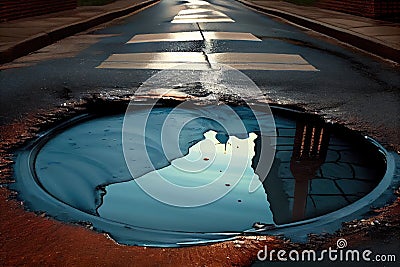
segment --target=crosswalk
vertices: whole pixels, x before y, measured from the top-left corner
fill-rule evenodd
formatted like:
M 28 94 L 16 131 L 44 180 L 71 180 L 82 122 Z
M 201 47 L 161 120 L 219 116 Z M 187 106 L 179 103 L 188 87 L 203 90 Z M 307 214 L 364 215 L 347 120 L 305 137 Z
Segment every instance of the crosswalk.
M 317 69 L 310 64 L 303 58 L 299 55 L 263 53 L 211 53 L 206 56 L 201 52 L 156 52 L 154 53 L 142 53 L 114 54 L 105 60 L 98 68 L 115 69 L 163 69 L 196 70 L 219 69 L 218 64 L 223 64 L 239 70 L 270 70 L 283 71 L 287 70 L 298 71 L 317 71 Z
M 189 41 L 203 41 L 203 37 L 205 41 L 216 40 L 229 40 L 252 41 L 262 41 L 251 33 L 233 32 L 217 32 L 207 31 L 203 32 L 197 31 L 192 31 L 190 32 L 181 32 L 167 33 L 145 34 L 140 34 L 136 35 L 126 43 L 130 44 L 135 43 L 158 42 L 166 42 Z
M 177 14 L 171 22 L 172 23 L 197 23 L 230 22 L 234 22 L 234 20 L 230 18 L 222 12 L 210 9 L 198 8 L 192 9 L 194 8 L 189 8 L 191 9 L 182 10 Z
M 218 64 L 223 64 L 239 70 L 278 71 L 319 71 L 300 55 L 292 54 L 264 53 L 242 53 L 238 52 L 220 53 L 208 53 L 204 52 L 158 52 L 114 54 L 110 56 L 100 64 L 97 68 L 102 69 L 148 69 L 161 70 L 165 69 L 206 70 L 218 68 Z M 243 32 L 228 32 L 202 31 L 198 31 L 190 31 L 159 33 L 139 34 L 134 36 L 125 44 L 132 45 L 141 43 L 199 41 L 209 42 L 213 40 L 245 41 L 252 42 L 263 42 L 251 33 Z M 186 0 L 182 8 L 170 23 L 219 23 L 223 22 L 231 23 L 235 21 L 221 11 L 217 10 L 209 2 L 201 0 Z
M 229 17 L 221 11 L 215 10 L 211 4 L 205 1 L 187 0 L 185 5 L 185 9 L 179 11 L 177 15 L 173 19 L 170 23 L 200 23 L 231 22 L 235 21 Z

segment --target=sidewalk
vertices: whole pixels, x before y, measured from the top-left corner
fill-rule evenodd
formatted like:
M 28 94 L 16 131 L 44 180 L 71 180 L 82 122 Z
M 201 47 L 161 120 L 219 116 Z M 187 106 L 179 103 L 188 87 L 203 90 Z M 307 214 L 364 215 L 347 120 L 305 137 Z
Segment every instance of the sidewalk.
M 366 51 L 394 61 L 400 63 L 400 24 L 372 19 L 343 13 L 319 8 L 311 6 L 301 6 L 282 1 L 236 0 L 247 6 L 263 12 L 283 18 L 289 21 L 327 35 Z
M 6 63 L 51 44 L 59 40 L 88 29 L 92 27 L 112 20 L 113 19 L 123 16 L 155 3 L 159 2 L 159 0 L 120 0 L 103 6 L 84 6 L 71 10 L 48 14 L 5 22 L 0 23 L 0 64 Z

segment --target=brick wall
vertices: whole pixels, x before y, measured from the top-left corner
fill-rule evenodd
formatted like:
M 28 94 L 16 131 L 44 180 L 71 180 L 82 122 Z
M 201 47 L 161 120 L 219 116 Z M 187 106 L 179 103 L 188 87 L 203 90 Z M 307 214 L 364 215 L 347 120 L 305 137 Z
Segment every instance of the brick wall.
M 0 0 L 0 21 L 5 21 L 27 17 L 40 15 L 60 11 L 70 9 L 74 9 L 77 5 L 77 0 Z
M 375 0 L 375 14 L 377 14 L 379 18 L 380 17 L 384 16 L 389 17 L 398 17 L 400 14 L 400 1 L 398 0 Z
M 376 18 L 384 18 L 395 17 L 400 15 L 400 0 L 320 0 L 317 2 L 317 6 L 328 9 L 359 15 L 367 17 Z

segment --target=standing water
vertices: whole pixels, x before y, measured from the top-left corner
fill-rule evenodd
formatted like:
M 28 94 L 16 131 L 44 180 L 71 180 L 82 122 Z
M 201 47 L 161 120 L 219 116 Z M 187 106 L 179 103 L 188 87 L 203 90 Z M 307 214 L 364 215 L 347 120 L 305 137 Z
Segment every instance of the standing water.
M 272 108 L 273 116 L 258 114 L 248 107 L 232 107 L 243 123 L 243 130 L 229 133 L 218 122 L 202 117 L 187 120 L 191 110 L 165 107 L 158 107 L 148 110 L 144 109 L 128 115 L 133 121 L 150 113 L 145 135 L 133 126 L 123 135 L 124 114 L 108 116 L 79 118 L 50 131 L 18 154 L 16 166 L 16 188 L 31 209 L 44 211 L 58 219 L 66 221 L 84 221 L 94 226 L 98 231 L 106 232 L 118 242 L 131 245 L 176 246 L 228 239 L 247 232 L 263 232 L 298 225 L 331 213 L 346 210 L 343 215 L 350 215 L 355 202 L 359 203 L 379 185 L 387 170 L 385 154 L 382 148 L 355 133 L 343 132 L 317 118 L 279 108 Z M 268 172 L 259 171 L 263 164 L 262 151 L 274 149 L 275 154 Z M 177 140 L 163 140 L 162 133 L 168 133 L 181 124 L 180 120 L 189 121 L 180 129 Z M 207 112 L 224 116 L 224 109 L 214 106 L 204 106 Z M 260 119 L 262 123 L 274 123 L 276 129 L 261 132 L 259 127 Z M 176 194 L 175 188 L 194 188 L 202 194 L 191 193 Z M 179 144 L 179 153 L 168 154 L 167 142 Z M 206 202 L 202 202 L 204 195 L 211 196 L 216 192 L 225 192 Z M 173 111 L 175 115 L 168 125 L 163 122 Z

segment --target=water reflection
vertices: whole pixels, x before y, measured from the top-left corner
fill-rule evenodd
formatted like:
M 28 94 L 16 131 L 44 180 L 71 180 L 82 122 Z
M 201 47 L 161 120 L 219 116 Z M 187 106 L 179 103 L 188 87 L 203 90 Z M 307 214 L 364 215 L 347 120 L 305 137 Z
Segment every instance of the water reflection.
M 324 127 L 323 123 L 313 122 L 297 121 L 296 128 L 296 133 L 294 139 L 294 143 L 292 155 L 290 163 L 290 169 L 295 179 L 294 199 L 293 210 L 293 220 L 298 221 L 305 218 L 306 205 L 309 186 L 309 181 L 314 178 L 317 171 L 325 161 L 329 143 L 330 136 L 328 127 Z
M 314 116 L 303 115 L 292 121 L 278 117 L 276 121 L 277 127 L 277 152 L 271 169 L 263 183 L 274 217 L 274 222 L 279 225 L 323 215 L 348 205 L 370 192 L 380 180 L 385 170 L 385 162 L 378 150 L 358 136 L 339 132 L 333 129 L 331 125 Z M 259 164 L 257 157 L 259 146 L 256 139 L 256 154 L 252 165 Z
M 242 139 L 235 137 L 227 137 L 221 134 L 224 143 L 219 142 L 215 131 L 209 131 L 204 134 L 205 139 L 192 146 L 186 156 L 173 160 L 170 165 L 164 168 L 150 172 L 134 180 L 122 183 L 111 184 L 105 188 L 105 194 L 101 205 L 98 209 L 99 216 L 127 224 L 149 228 L 173 231 L 207 232 L 242 231 L 250 229 L 255 222 L 273 224 L 273 217 L 264 191 L 261 186 L 253 193 L 248 192 L 249 185 L 255 175 L 254 171 L 251 166 L 251 161 L 254 155 L 254 141 L 257 137 L 254 133 L 250 133 L 248 138 Z M 210 194 L 214 191 L 221 191 L 221 198 L 216 201 L 198 207 L 172 206 L 158 201 L 151 196 L 144 193 L 138 184 L 142 183 L 141 179 L 151 183 L 155 189 L 165 194 L 170 193 L 171 201 L 177 202 L 181 197 L 180 202 L 185 205 L 196 198 L 196 190 L 201 190 L 201 187 L 208 186 L 207 193 Z M 168 185 L 162 185 L 159 179 L 164 179 L 170 183 L 186 188 L 184 194 L 175 193 Z
M 132 158 L 124 159 L 122 149 L 122 139 L 121 134 L 123 115 L 104 117 L 88 121 L 67 129 L 53 138 L 44 145 L 37 156 L 34 167 L 41 186 L 54 197 L 75 208 L 91 214 L 132 225 L 139 221 L 141 226 L 176 231 L 242 231 L 252 227 L 255 222 L 279 225 L 314 217 L 334 211 L 348 205 L 364 196 L 373 189 L 383 176 L 385 169 L 384 158 L 375 147 L 358 136 L 342 132 L 312 116 L 289 116 L 276 109 L 274 115 L 276 132 L 270 131 L 261 136 L 251 110 L 245 107 L 235 107 L 234 109 L 243 121 L 247 134 L 230 136 L 218 125 L 209 120 L 191 120 L 182 131 L 180 141 L 184 141 L 180 146 L 183 154 L 188 159 L 196 154 L 194 150 L 204 139 L 203 134 L 208 132 L 205 138 L 214 142 L 219 157 L 209 169 L 210 173 L 197 173 L 186 177 L 184 172 L 168 177 L 173 180 L 179 179 L 181 185 L 200 185 L 213 179 L 212 175 L 224 170 L 224 156 L 237 156 L 242 161 L 248 162 L 244 178 L 236 185 L 228 181 L 216 186 L 224 188 L 232 187 L 231 191 L 222 199 L 214 205 L 208 205 L 198 208 L 174 208 L 156 201 L 147 195 L 136 186 L 125 164 L 125 160 L 132 160 L 144 179 L 149 170 L 139 164 L 143 157 L 142 151 L 135 151 L 136 145 L 142 132 L 131 131 L 132 136 L 128 141 L 133 152 Z M 150 151 L 154 166 L 160 169 L 169 166 L 170 161 L 161 154 L 162 149 L 159 134 L 166 116 L 171 112 L 171 108 L 157 108 L 152 112 L 147 138 L 153 150 Z M 276 137 L 276 154 L 269 172 L 261 173 L 259 166 L 265 164 L 260 157 L 262 150 L 272 148 L 267 146 L 261 147 L 261 140 L 268 140 L 271 136 Z M 260 188 L 252 194 L 248 192 L 249 180 L 256 176 Z M 231 145 L 234 139 L 237 143 L 236 147 L 247 147 L 247 151 L 237 150 L 238 154 L 232 154 Z M 177 112 L 178 117 L 186 118 L 190 115 L 190 111 L 182 109 Z M 210 112 L 223 115 L 224 111 L 219 107 L 210 107 Z M 203 156 L 201 163 L 212 164 L 213 158 Z M 261 123 L 271 123 L 270 117 L 262 117 Z M 179 167 L 178 161 L 172 162 L 171 167 Z M 139 111 L 131 116 L 143 116 Z M 191 149 L 194 154 L 186 154 Z M 178 173 L 175 169 L 171 174 Z

